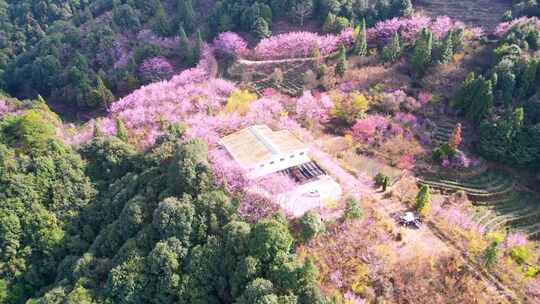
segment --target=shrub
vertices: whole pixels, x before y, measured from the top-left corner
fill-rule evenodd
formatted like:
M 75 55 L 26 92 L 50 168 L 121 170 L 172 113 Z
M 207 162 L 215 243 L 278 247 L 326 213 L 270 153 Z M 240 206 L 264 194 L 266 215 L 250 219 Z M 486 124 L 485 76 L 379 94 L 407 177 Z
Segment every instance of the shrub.
M 375 185 L 378 187 L 383 187 L 384 184 L 387 183 L 387 182 L 389 178 L 388 176 L 381 172 L 380 172 L 374 177 Z
M 36 108 L 27 111 L 19 117 L 13 119 L 15 129 L 8 131 L 8 134 L 15 136 L 10 139 L 18 141 L 26 149 L 34 151 L 42 151 L 46 148 L 48 141 L 55 135 L 55 128 L 52 122 L 48 118 L 46 112 Z
M 348 197 L 346 200 L 346 205 L 344 214 L 346 219 L 358 219 L 362 218 L 363 214 L 363 212 L 359 203 L 357 199 L 353 197 Z
M 229 113 L 236 112 L 242 114 L 246 113 L 249 109 L 250 104 L 257 99 L 256 95 L 246 90 L 234 90 L 228 98 L 225 106 L 224 111 Z
M 426 185 L 422 185 L 419 192 L 418 193 L 416 199 L 416 208 L 419 213 L 424 216 L 428 214 L 430 210 L 430 192 L 429 194 L 430 188 Z
M 537 267 L 530 265 L 528 265 L 526 269 L 525 274 L 527 277 L 531 278 L 535 277 L 538 273 L 539 271 Z
M 495 241 L 493 241 L 486 249 L 484 253 L 484 264 L 486 267 L 490 267 L 496 264 L 498 260 L 498 249 L 499 243 Z
M 510 251 L 510 255 L 513 260 L 518 264 L 522 264 L 526 262 L 529 256 L 529 250 L 524 246 L 514 246 Z
M 319 234 L 325 231 L 325 225 L 320 215 L 316 212 L 310 210 L 305 213 L 300 220 L 301 230 L 301 238 L 306 241 Z
M 384 47 L 382 51 L 382 61 L 392 63 L 397 61 L 400 57 L 402 52 L 400 38 L 399 34 L 396 32 L 391 42 L 390 42 L 385 46 Z
M 432 152 L 432 157 L 434 161 L 440 162 L 445 159 L 447 159 L 456 155 L 456 150 L 453 149 L 449 144 L 445 143 L 440 146 L 441 147 L 435 148 Z

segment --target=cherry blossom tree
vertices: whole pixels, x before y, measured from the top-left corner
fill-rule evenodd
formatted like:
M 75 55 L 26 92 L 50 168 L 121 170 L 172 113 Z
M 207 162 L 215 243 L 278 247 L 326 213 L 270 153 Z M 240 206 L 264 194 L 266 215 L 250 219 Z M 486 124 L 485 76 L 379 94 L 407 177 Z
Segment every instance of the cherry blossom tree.
M 270 216 L 280 211 L 280 206 L 273 201 L 269 198 L 259 193 L 249 191 L 244 194 L 240 200 L 240 203 L 238 209 L 239 214 L 246 220 L 251 223 L 255 223 L 259 220 Z
M 372 115 L 362 119 L 358 119 L 352 128 L 352 134 L 355 139 L 361 142 L 368 142 L 372 141 L 377 133 L 378 132 L 388 128 L 389 122 L 387 118 L 383 116 L 379 115 Z
M 310 127 L 318 123 L 322 123 L 326 122 L 329 118 L 329 113 L 331 108 L 333 104 L 331 98 L 326 94 L 320 94 L 317 98 L 312 95 L 311 91 L 304 91 L 301 97 L 296 100 L 296 106 L 295 110 L 296 114 L 296 118 L 301 121 L 306 125 Z
M 291 32 L 270 37 L 261 40 L 257 46 L 253 50 L 253 55 L 255 59 L 263 60 L 276 59 L 281 59 L 311 57 L 315 48 L 319 48 L 321 55 L 325 56 L 336 51 L 342 43 L 348 46 L 352 45 L 353 35 L 353 29 L 346 29 L 338 35 L 327 35 L 323 36 L 310 32 Z
M 173 67 L 166 58 L 160 57 L 155 57 L 143 61 L 139 67 L 139 74 L 144 83 L 150 83 L 168 79 L 172 76 L 173 72 Z
M 242 57 L 248 54 L 247 44 L 244 39 L 237 34 L 232 32 L 223 32 L 216 37 L 213 43 L 214 49 L 218 52 L 236 57 Z

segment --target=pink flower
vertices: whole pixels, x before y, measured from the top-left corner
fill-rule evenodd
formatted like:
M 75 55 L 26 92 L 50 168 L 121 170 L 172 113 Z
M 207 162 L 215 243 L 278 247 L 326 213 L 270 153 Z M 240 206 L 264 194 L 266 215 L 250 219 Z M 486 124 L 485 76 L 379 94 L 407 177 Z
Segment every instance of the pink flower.
M 280 211 L 280 206 L 267 197 L 259 193 L 253 192 L 246 192 L 242 197 L 238 209 L 240 216 L 246 220 L 251 223 L 255 223 L 261 219 L 266 218 Z
M 337 50 L 341 44 L 350 45 L 352 42 L 352 29 L 345 29 L 339 36 L 331 35 L 321 36 L 315 33 L 309 32 L 291 32 L 274 36 L 261 40 L 257 46 L 253 49 L 253 56 L 257 59 L 262 60 L 279 59 L 296 58 L 311 57 L 314 49 L 318 47 L 322 56 L 327 55 Z
M 522 246 L 526 244 L 527 244 L 528 240 L 526 235 L 522 233 L 516 232 L 515 233 L 511 233 L 507 234 L 505 239 L 504 244 L 506 248 L 510 248 L 518 246 Z
M 286 193 L 286 192 L 290 191 L 296 187 L 296 183 L 287 175 L 278 173 L 273 173 L 275 174 L 270 174 L 260 178 L 256 180 L 257 186 L 263 189 L 273 196 L 280 194 Z
M 425 105 L 430 102 L 433 98 L 433 94 L 432 94 L 429 92 L 425 91 L 421 91 L 418 96 L 418 99 L 421 104 L 421 105 Z
M 442 162 L 442 166 L 446 168 L 450 166 L 450 160 L 449 162 L 448 158 L 444 158 Z
M 139 73 L 143 81 L 147 83 L 155 82 L 167 79 L 171 77 L 173 73 L 173 67 L 165 58 L 161 57 L 156 57 L 147 59 L 140 64 L 139 69 Z
M 223 149 L 213 149 L 209 151 L 209 160 L 212 166 L 215 180 L 217 185 L 224 185 L 229 192 L 234 194 L 241 193 L 245 188 L 249 186 L 251 182 L 247 179 L 245 171 L 239 166 L 237 162 L 232 159 Z
M 402 155 L 397 162 L 396 166 L 399 168 L 403 169 L 407 169 L 409 170 L 413 168 L 415 164 L 415 160 L 413 155 L 406 154 L 408 155 Z
M 0 100 L 0 117 L 4 116 L 6 114 L 10 111 L 10 107 L 8 105 L 6 101 L 2 100 Z
M 232 32 L 224 32 L 214 39 L 213 45 L 216 51 L 236 57 L 242 57 L 248 53 L 247 44 L 244 39 L 237 34 Z
M 354 138 L 362 142 L 366 142 L 371 141 L 376 134 L 376 132 L 384 130 L 388 128 L 389 124 L 388 120 L 386 117 L 379 115 L 372 115 L 362 119 L 357 120 L 355 124 L 352 128 L 352 134 Z
M 313 96 L 310 91 L 304 91 L 303 95 L 296 100 L 296 118 L 303 122 L 307 124 L 317 123 L 323 123 L 327 121 L 329 117 L 329 111 L 333 104 L 331 100 L 327 94 L 320 94 L 317 98 Z
M 528 23 L 535 23 L 537 27 L 540 27 L 540 20 L 536 17 L 527 17 L 526 16 L 506 22 L 501 23 L 495 28 L 494 33 L 497 36 L 501 37 L 505 35 L 510 29 L 517 25 Z

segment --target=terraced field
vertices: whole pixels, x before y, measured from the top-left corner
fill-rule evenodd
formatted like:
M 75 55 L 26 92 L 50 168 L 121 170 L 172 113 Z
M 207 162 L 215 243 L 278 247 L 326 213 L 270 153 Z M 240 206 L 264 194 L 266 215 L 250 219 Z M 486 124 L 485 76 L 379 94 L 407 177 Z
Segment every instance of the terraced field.
M 279 83 L 275 83 L 270 79 L 266 78 L 258 81 L 252 82 L 250 85 L 253 91 L 262 96 L 262 91 L 267 88 L 273 88 L 283 93 L 293 96 L 300 96 L 303 91 L 303 80 L 301 75 L 296 72 L 292 71 L 290 72 L 284 73 L 283 82 Z
M 228 71 L 230 78 L 238 81 L 244 86 L 261 95 L 263 90 L 267 88 L 273 88 L 283 93 L 293 96 L 300 96 L 303 91 L 304 81 L 303 76 L 308 69 L 313 69 L 313 60 L 309 59 L 293 59 L 290 61 L 273 61 L 267 62 L 263 61 L 259 62 L 250 62 L 246 63 L 242 61 L 236 62 Z M 281 70 L 284 80 L 278 83 L 272 81 L 272 75 L 275 69 Z
M 434 132 L 432 137 L 433 143 L 437 146 L 447 142 L 453 131 L 453 130 L 459 121 L 455 119 L 446 117 L 441 120 L 437 122 L 437 125 Z M 462 138 L 464 142 L 466 142 L 473 137 L 472 136 L 470 128 L 465 125 L 462 125 Z
M 422 0 L 416 0 L 418 1 L 413 1 L 415 8 L 422 11 L 426 14 L 433 17 L 441 15 L 446 15 L 455 20 L 459 20 L 470 26 L 478 26 L 482 27 L 486 30 L 491 31 L 494 29 L 504 12 L 510 9 L 512 1 L 508 0 Z
M 537 195 L 519 189 L 514 178 L 503 171 L 488 168 L 484 166 L 473 170 L 462 171 L 458 176 L 451 176 L 444 174 L 427 174 L 418 179 L 419 183 L 429 185 L 432 189 L 447 193 L 459 191 L 464 191 L 473 203 L 473 219 L 487 232 L 495 230 L 520 230 L 528 234 L 531 239 L 540 239 L 540 199 Z
M 485 162 L 478 167 L 456 171 L 424 172 L 418 180 L 419 184 L 425 184 L 442 193 L 451 193 L 459 191 L 465 192 L 474 205 L 472 218 L 487 231 L 498 230 L 518 230 L 526 232 L 531 239 L 540 240 L 540 197 L 519 188 L 515 178 L 504 171 L 490 168 Z M 457 121 L 450 118 L 438 121 L 433 136 L 433 142 L 437 145 L 447 142 Z M 472 137 L 470 128 L 462 127 L 462 138 L 466 141 Z

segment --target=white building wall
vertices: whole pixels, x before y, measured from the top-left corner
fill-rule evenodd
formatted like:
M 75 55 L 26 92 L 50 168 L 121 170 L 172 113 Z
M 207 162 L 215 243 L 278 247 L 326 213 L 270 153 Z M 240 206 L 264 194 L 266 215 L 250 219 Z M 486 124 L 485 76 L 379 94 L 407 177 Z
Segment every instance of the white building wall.
M 258 164 L 252 168 L 248 168 L 248 178 L 256 178 L 283 170 L 306 163 L 311 161 L 308 155 L 308 149 L 302 149 L 289 154 L 284 155 L 280 154 L 273 155 L 271 159 L 264 162 Z

